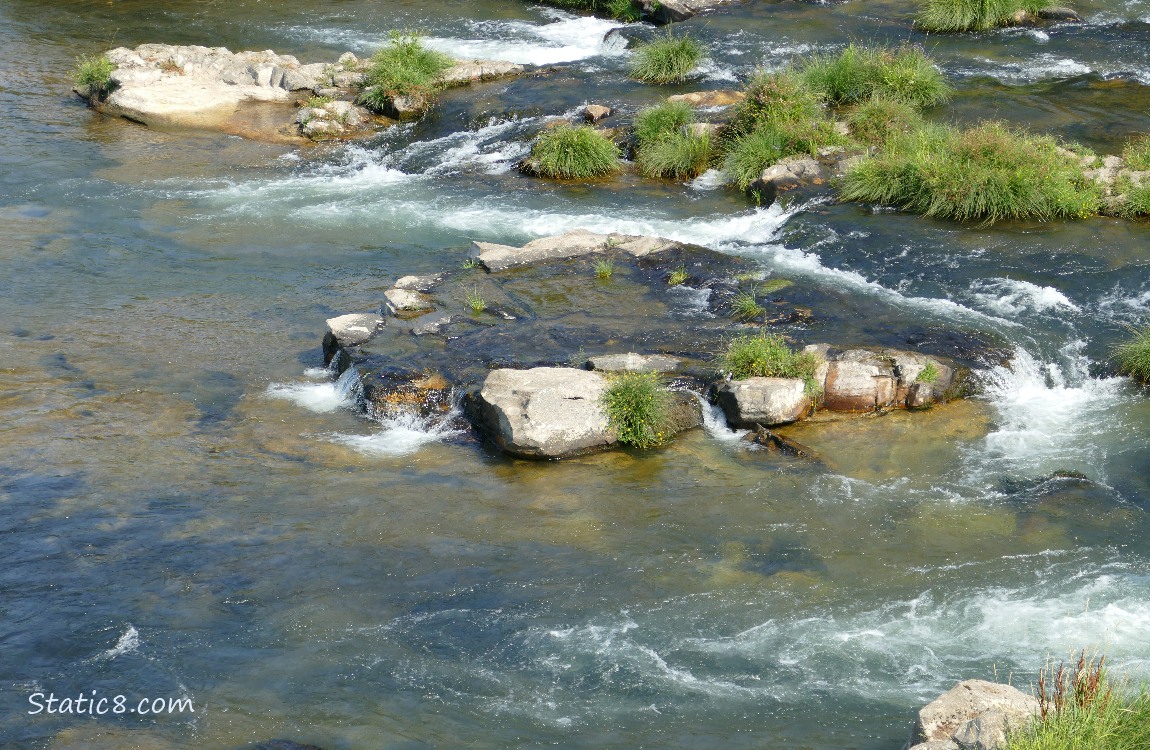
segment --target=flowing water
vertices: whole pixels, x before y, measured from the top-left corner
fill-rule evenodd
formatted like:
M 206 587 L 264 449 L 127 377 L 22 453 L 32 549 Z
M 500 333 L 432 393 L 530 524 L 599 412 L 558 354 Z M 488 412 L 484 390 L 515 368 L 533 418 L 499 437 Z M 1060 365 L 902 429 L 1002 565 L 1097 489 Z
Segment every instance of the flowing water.
M 609 187 L 543 185 L 512 170 L 546 117 L 598 100 L 632 111 L 668 92 L 627 83 L 616 24 L 506 1 L 105 2 L 0 2 L 0 216 L 0 696 L 0 746 L 19 748 L 232 748 L 277 736 L 333 747 L 900 748 L 914 708 L 965 677 L 997 677 L 1025 687 L 1043 662 L 1083 648 L 1108 654 L 1117 667 L 1150 677 L 1150 400 L 1103 366 L 1109 346 L 1148 315 L 1150 226 L 1114 220 L 976 229 L 843 204 L 756 208 L 708 178 L 686 185 L 623 181 Z M 827 458 L 817 466 L 750 451 L 718 418 L 652 456 L 618 452 L 549 464 L 506 461 L 444 424 L 399 418 L 371 424 L 349 410 L 359 384 L 323 371 L 319 342 L 325 317 L 373 307 L 395 276 L 457 266 L 472 238 L 514 243 L 576 227 L 665 235 L 758 260 L 768 272 L 832 290 L 841 302 L 808 335 L 835 342 L 839 322 L 878 340 L 893 326 L 927 338 L 958 330 L 1002 342 L 1011 360 L 980 372 L 984 396 L 929 413 L 796 428 L 793 434 Z M 389 28 L 421 28 L 438 48 L 558 67 L 547 75 L 448 94 L 433 116 L 363 143 L 298 151 L 209 134 L 159 132 L 92 114 L 67 92 L 74 55 L 153 41 L 278 50 L 314 60 L 370 51 Z M 924 42 L 960 89 L 940 119 L 1007 118 L 1112 152 L 1133 132 L 1150 131 L 1150 2 L 1095 0 L 1082 7 L 1087 23 L 955 37 L 922 37 L 909 30 L 904 3 L 817 5 L 753 1 L 685 25 L 714 45 L 706 85 L 730 85 L 755 69 L 862 38 Z M 92 693 L 193 699 L 195 712 L 156 716 L 29 715 L 31 693 Z

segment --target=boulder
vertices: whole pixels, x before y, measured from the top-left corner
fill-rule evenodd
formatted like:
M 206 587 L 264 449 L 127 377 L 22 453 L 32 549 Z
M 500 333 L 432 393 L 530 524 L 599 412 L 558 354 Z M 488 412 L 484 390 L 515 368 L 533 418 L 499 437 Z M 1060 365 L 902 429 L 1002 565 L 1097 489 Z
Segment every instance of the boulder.
M 1082 22 L 1083 18 L 1079 13 L 1072 9 L 1067 7 L 1050 7 L 1041 9 L 1036 12 L 1037 17 L 1044 20 L 1048 20 L 1068 22 Z
M 590 104 L 583 108 L 583 115 L 585 122 L 592 124 L 596 124 L 610 116 L 614 111 L 610 108 L 602 105 Z
M 412 322 L 411 333 L 416 336 L 439 334 L 457 318 L 446 312 L 432 312 L 419 317 Z
M 660 24 L 667 24 L 685 21 L 700 13 L 734 1 L 732 0 L 640 0 L 640 6 L 643 13 L 652 22 Z
M 897 383 L 893 363 L 888 359 L 867 350 L 850 350 L 840 353 L 827 364 L 824 392 L 824 401 L 826 408 L 836 411 L 861 412 L 887 408 L 893 405 L 897 394 Z
M 447 86 L 457 86 L 509 77 L 521 74 L 526 70 L 524 65 L 507 61 L 477 59 L 473 60 L 460 61 L 444 72 L 441 77 L 442 83 Z
M 594 372 L 571 368 L 543 367 L 526 370 L 496 369 L 488 374 L 481 388 L 468 402 L 468 414 L 477 428 L 491 439 L 501 450 L 515 456 L 534 459 L 553 459 L 576 455 L 608 447 L 616 442 L 600 402 L 607 385 L 606 377 Z
M 430 299 L 421 293 L 405 289 L 391 288 L 384 292 L 388 311 L 396 317 L 409 317 L 432 309 L 433 305 Z
M 348 314 L 326 320 L 327 329 L 322 342 L 325 365 L 329 364 L 341 348 L 351 346 L 356 346 L 369 342 L 386 324 L 385 319 L 375 314 Z
M 444 276 L 441 272 L 440 274 L 414 275 L 405 276 L 400 278 L 393 284 L 393 288 L 404 290 L 423 292 L 429 292 L 443 280 Z
M 772 452 L 776 452 L 799 458 L 818 460 L 818 456 L 813 450 L 798 442 L 772 431 L 758 424 L 753 431 L 748 433 L 743 439 L 747 441 L 761 446 Z
M 572 258 L 613 249 L 619 250 L 640 257 L 679 246 L 676 242 L 660 238 L 594 233 L 580 228 L 561 235 L 534 240 L 521 247 L 517 247 L 477 241 L 472 242 L 470 256 L 477 259 L 484 268 L 492 273 L 514 267 Z
M 910 740 L 911 747 L 921 743 L 953 741 L 965 749 L 955 735 L 961 730 L 967 741 L 988 741 L 998 726 L 1020 726 L 1034 718 L 1039 709 L 1037 700 L 1008 685 L 976 679 L 962 682 L 919 710 Z M 965 727 L 969 722 L 991 711 L 1002 713 L 1001 725 L 995 717 L 988 717 L 987 721 L 977 726 Z
M 1007 734 L 1022 729 L 1034 718 L 1033 714 L 1027 715 L 1022 712 L 1011 712 L 998 709 L 993 709 L 983 713 L 960 726 L 953 736 L 953 741 L 962 750 L 1002 750 L 1006 745 Z
M 716 392 L 718 404 L 723 410 L 729 424 L 733 427 L 777 426 L 797 421 L 808 413 L 812 405 L 803 380 L 796 378 L 776 378 L 754 377 L 741 380 L 733 380 L 723 383 Z
M 757 180 L 751 183 L 748 192 L 758 192 L 763 203 L 773 202 L 778 194 L 806 185 L 821 185 L 827 181 L 827 171 L 819 161 L 809 156 L 797 156 L 784 159 L 766 168 Z
M 708 91 L 693 92 L 668 96 L 668 102 L 683 102 L 695 108 L 725 107 L 739 103 L 745 99 L 745 93 L 737 90 L 712 90 Z
M 959 746 L 954 742 L 949 739 L 944 741 L 932 741 L 915 745 L 909 750 L 960 750 Z
M 618 372 L 622 371 L 667 373 L 675 371 L 680 365 L 680 359 L 665 355 L 642 355 L 632 352 L 624 354 L 611 354 L 592 357 L 588 360 L 589 369 L 606 372 Z

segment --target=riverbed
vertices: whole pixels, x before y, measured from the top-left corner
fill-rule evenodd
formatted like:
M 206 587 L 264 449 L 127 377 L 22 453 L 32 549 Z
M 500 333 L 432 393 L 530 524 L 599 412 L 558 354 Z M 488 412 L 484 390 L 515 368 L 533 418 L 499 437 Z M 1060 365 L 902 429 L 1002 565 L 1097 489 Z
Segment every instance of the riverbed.
M 0 217 L 0 354 L 0 746 L 18 748 L 236 748 L 278 736 L 326 748 L 768 748 L 895 750 L 907 739 L 914 710 L 965 677 L 1000 678 L 1026 689 L 1043 663 L 1085 648 L 1138 678 L 1150 678 L 1150 403 L 1145 390 L 1111 374 L 1106 354 L 1150 307 L 1150 224 L 1112 219 L 976 228 L 830 201 L 760 206 L 706 178 L 685 184 L 626 179 L 600 185 L 540 183 L 513 169 L 547 119 L 599 101 L 631 113 L 671 92 L 737 86 L 753 71 L 860 39 L 924 43 L 958 91 L 932 118 L 968 122 L 995 116 L 1115 154 L 1129 135 L 1150 131 L 1150 1 L 1107 0 L 1078 6 L 1087 22 L 955 37 L 918 35 L 903 4 L 747 2 L 681 25 L 712 48 L 701 79 L 683 87 L 651 88 L 628 81 L 618 23 L 505 0 L 99 3 L 8 0 L 0 6 Z M 833 291 L 843 307 L 821 311 L 811 339 L 864 345 L 895 326 L 934 341 L 955 330 L 996 342 L 1009 356 L 979 370 L 980 397 L 931 410 L 794 430 L 827 460 L 817 465 L 754 452 L 716 417 L 657 452 L 620 451 L 546 464 L 507 460 L 446 423 L 402 417 L 375 423 L 358 416 L 324 367 L 319 344 L 327 317 L 374 307 L 395 277 L 459 267 L 473 239 L 515 244 L 574 228 L 665 236 L 753 259 L 768 273 Z M 431 116 L 364 141 L 298 149 L 207 133 L 157 131 L 90 112 L 68 89 L 74 56 L 152 41 L 273 50 L 311 61 L 372 52 L 392 28 L 418 29 L 439 49 L 544 66 L 543 74 L 447 93 Z M 29 715 L 31 693 L 92 694 L 192 699 L 195 711 L 159 716 Z

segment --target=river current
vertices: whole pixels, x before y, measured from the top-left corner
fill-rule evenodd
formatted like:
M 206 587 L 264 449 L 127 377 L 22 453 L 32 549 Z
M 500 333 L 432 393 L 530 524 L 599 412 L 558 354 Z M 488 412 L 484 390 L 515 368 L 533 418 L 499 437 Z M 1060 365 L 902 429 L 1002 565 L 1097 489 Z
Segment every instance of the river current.
M 1145 324 L 1150 303 L 1150 225 L 1112 219 L 980 229 L 835 203 L 756 207 L 706 177 L 688 184 L 630 181 L 621 189 L 541 184 L 513 170 L 546 117 L 600 101 L 632 111 L 674 91 L 738 85 L 752 70 L 860 39 L 923 42 L 958 88 L 938 120 L 1006 119 L 1115 153 L 1129 135 L 1150 131 L 1150 2 L 1105 0 L 1078 6 L 1087 23 L 955 37 L 922 36 L 909 29 L 907 6 L 886 2 L 831 5 L 751 1 L 682 25 L 712 46 L 702 81 L 670 91 L 628 82 L 625 49 L 609 22 L 507 0 L 288 2 L 2 2 L 0 8 L 0 496 L 0 746 L 16 748 L 234 748 L 280 736 L 326 748 L 765 748 L 896 750 L 907 738 L 914 709 L 965 677 L 1007 679 L 1026 690 L 1043 663 L 1085 648 L 1138 678 L 1150 677 L 1150 404 L 1145 391 L 1107 373 L 1106 354 L 1132 324 Z M 716 419 L 654 454 L 617 452 L 547 464 L 507 461 L 443 426 L 410 418 L 371 423 L 349 411 L 349 387 L 323 371 L 319 340 L 328 316 L 371 308 L 396 276 L 458 266 L 471 239 L 515 243 L 577 227 L 671 237 L 755 259 L 773 274 L 832 289 L 844 304 L 816 334 L 834 342 L 835 316 L 872 315 L 858 330 L 968 331 L 1002 343 L 1011 361 L 980 371 L 980 397 L 931 412 L 798 429 L 795 435 L 828 458 L 824 467 L 764 459 Z M 432 47 L 558 68 L 545 76 L 448 94 L 432 116 L 361 143 L 296 150 L 212 134 L 156 131 L 94 114 L 68 92 L 75 55 L 154 41 L 282 51 L 310 61 L 371 52 L 392 28 L 422 29 Z M 158 716 L 30 715 L 32 693 L 92 694 L 191 699 L 195 711 Z

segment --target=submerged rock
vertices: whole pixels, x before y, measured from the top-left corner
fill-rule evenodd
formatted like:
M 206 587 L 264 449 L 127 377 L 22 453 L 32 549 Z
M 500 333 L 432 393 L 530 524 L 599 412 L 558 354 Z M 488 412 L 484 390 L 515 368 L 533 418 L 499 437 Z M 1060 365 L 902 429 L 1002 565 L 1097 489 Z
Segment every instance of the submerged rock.
M 664 373 L 673 372 L 679 368 L 681 361 L 677 358 L 664 355 L 642 355 L 632 352 L 624 354 L 611 354 L 592 357 L 588 360 L 589 369 L 607 372 L 649 372 Z
M 911 747 L 930 742 L 952 742 L 963 750 L 1000 750 L 1005 744 L 1005 734 L 1008 728 L 1017 730 L 1033 720 L 1040 710 L 1037 700 L 1011 686 L 975 679 L 962 682 L 918 711 L 910 742 Z
M 725 107 L 739 103 L 744 100 L 746 96 L 744 92 L 736 90 L 712 90 L 708 91 L 694 92 L 669 96 L 668 102 L 683 102 L 695 108 Z

